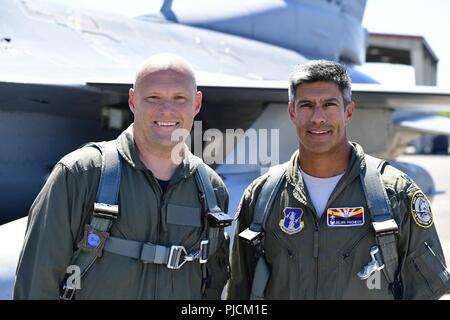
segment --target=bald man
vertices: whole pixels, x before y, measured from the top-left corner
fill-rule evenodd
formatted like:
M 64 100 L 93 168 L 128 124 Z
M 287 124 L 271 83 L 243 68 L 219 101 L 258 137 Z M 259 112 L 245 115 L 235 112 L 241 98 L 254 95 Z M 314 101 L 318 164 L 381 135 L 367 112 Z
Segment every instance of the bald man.
M 229 276 L 229 239 L 220 223 L 209 216 L 219 213 L 223 218 L 228 206 L 228 192 L 218 175 L 185 147 L 179 152 L 172 152 L 180 141 L 172 139 L 172 134 L 178 129 L 190 132 L 194 117 L 201 109 L 202 93 L 197 90 L 194 73 L 188 63 L 170 53 L 150 57 L 138 70 L 133 88 L 129 90 L 129 106 L 134 116 L 134 122 L 115 141 L 104 143 L 92 143 L 69 154 L 59 161 L 30 209 L 27 231 L 18 267 L 14 295 L 16 299 L 219 299 Z

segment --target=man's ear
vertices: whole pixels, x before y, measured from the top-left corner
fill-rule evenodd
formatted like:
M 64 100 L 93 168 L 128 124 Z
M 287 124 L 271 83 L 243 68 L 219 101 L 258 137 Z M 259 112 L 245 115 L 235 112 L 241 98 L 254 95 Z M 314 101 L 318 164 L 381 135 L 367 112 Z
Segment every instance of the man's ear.
M 201 109 L 202 105 L 202 99 L 203 95 L 201 91 L 197 91 L 195 97 L 195 115 L 197 115 Z
M 346 126 L 351 122 L 353 114 L 355 110 L 355 104 L 352 100 L 345 108 L 345 122 Z
M 295 107 L 293 103 L 288 103 L 288 107 L 287 110 L 289 115 L 292 121 L 294 119 L 296 114 L 295 111 Z
M 129 107 L 132 113 L 134 114 L 135 110 L 135 90 L 132 88 L 130 88 L 129 91 L 129 97 L 128 101 Z

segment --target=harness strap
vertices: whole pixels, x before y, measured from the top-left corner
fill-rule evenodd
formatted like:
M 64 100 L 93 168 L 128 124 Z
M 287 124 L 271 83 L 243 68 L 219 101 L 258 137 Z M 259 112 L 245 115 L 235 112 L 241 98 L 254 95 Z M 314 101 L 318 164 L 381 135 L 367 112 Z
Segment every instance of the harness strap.
M 208 222 L 206 227 L 207 231 L 207 237 L 209 241 L 209 255 L 211 255 L 218 250 L 220 243 L 219 239 L 221 228 L 231 225 L 232 219 L 229 215 L 223 212 L 217 203 L 217 199 L 208 175 L 205 165 L 199 159 L 195 158 L 198 162 L 196 171 L 194 173 L 198 188 L 202 195 L 207 213 L 206 213 Z
M 183 245 L 173 245 L 169 247 L 113 237 L 108 234 L 113 222 L 117 220 L 119 212 L 118 201 L 121 173 L 121 160 L 116 147 L 117 140 L 107 142 L 93 143 L 85 145 L 99 149 L 102 155 L 102 163 L 100 180 L 92 217 L 90 224 L 85 226 L 83 239 L 78 244 L 78 249 L 74 254 L 71 260 L 71 265 L 77 265 L 80 269 L 82 278 L 97 259 L 102 256 L 103 251 L 140 260 L 144 263 L 164 264 L 170 269 L 178 269 L 188 261 L 198 260 L 202 267 L 202 273 L 204 277 L 202 284 L 202 291 L 205 291 L 207 272 L 205 268 L 209 255 L 215 253 L 219 246 L 220 227 L 232 219 L 222 211 L 217 204 L 217 200 L 206 170 L 203 163 L 197 158 L 198 164 L 195 174 L 197 185 L 203 196 L 208 213 L 208 221 L 212 221 L 209 215 L 213 215 L 216 227 L 211 227 L 209 223 L 205 223 L 206 233 L 206 239 L 201 240 L 199 250 L 188 253 Z M 63 283 L 60 299 L 65 300 L 72 300 L 77 288 L 67 284 L 67 273 Z
M 265 230 L 265 226 L 267 218 L 273 206 L 274 201 L 278 193 L 280 187 L 284 179 L 283 178 L 288 166 L 288 163 L 285 163 L 272 167 L 269 172 L 269 175 L 259 195 L 256 203 L 254 212 L 255 216 L 250 227 L 250 229 L 257 232 L 261 232 Z
M 284 179 L 283 178 L 288 166 L 288 162 L 275 166 L 270 169 L 266 180 L 258 196 L 255 206 L 253 218 L 250 227 L 243 231 L 239 234 L 239 238 L 255 247 L 260 246 L 263 238 L 263 235 L 267 218 L 270 212 L 277 194 Z
M 110 236 L 107 240 L 103 250 L 107 252 L 124 256 L 140 260 L 144 263 L 165 264 L 170 269 L 178 269 L 185 263 L 189 261 L 200 260 L 203 252 L 207 249 L 208 240 L 202 241 L 199 250 L 189 253 L 188 254 L 184 246 L 174 245 L 167 247 L 147 242 L 145 243 L 137 241 L 123 239 Z
M 118 217 L 118 198 L 120 186 L 121 174 L 121 163 L 120 156 L 117 149 L 117 139 L 99 144 L 92 145 L 100 149 L 102 156 L 102 168 L 98 191 L 97 193 L 96 202 L 94 205 L 94 217 L 104 218 L 116 220 Z
M 118 218 L 118 197 L 120 184 L 121 170 L 121 165 L 120 158 L 116 146 L 117 140 L 85 145 L 97 148 L 102 153 L 102 165 L 99 186 L 93 210 L 93 216 L 89 225 L 85 225 L 84 235 L 82 239 L 78 244 L 78 249 L 74 254 L 71 260 L 71 265 L 75 265 L 80 268 L 81 280 L 86 273 L 96 260 L 97 258 L 101 257 L 105 244 L 109 236 L 109 231 L 112 225 L 112 222 Z M 70 275 L 66 274 L 62 284 L 60 299 L 65 300 L 72 300 L 77 289 L 66 282 Z
M 263 186 L 258 196 L 255 206 L 253 219 L 250 227 L 239 234 L 239 237 L 246 242 L 250 244 L 257 250 L 259 257 L 255 268 L 251 292 L 250 299 L 255 300 L 260 300 L 264 299 L 264 292 L 270 277 L 270 269 L 264 255 L 262 242 L 267 218 L 273 206 L 274 201 L 284 180 L 283 177 L 288 167 L 288 163 L 283 164 L 272 167 L 269 171 L 268 177 Z
M 204 251 L 200 250 L 201 257 L 200 261 L 207 262 L 208 257 L 216 252 L 219 248 L 220 241 L 219 241 L 222 228 L 229 226 L 232 222 L 232 218 L 221 210 L 217 203 L 216 196 L 211 183 L 204 163 L 198 158 L 194 156 L 194 158 L 197 163 L 197 168 L 194 174 L 196 181 L 198 187 L 206 209 L 207 221 L 205 224 L 206 229 L 207 239 L 202 241 L 209 241 L 206 246 Z M 205 263 L 201 264 L 202 278 L 202 283 L 201 288 L 202 294 L 205 298 L 207 288 L 209 284 L 209 273 Z
M 365 169 L 361 172 L 360 177 L 372 219 L 372 224 L 375 231 L 377 244 L 379 245 L 381 251 L 385 266 L 382 270 L 395 296 L 394 288 L 396 283 L 398 264 L 398 254 L 396 233 L 398 233 L 398 226 L 393 217 L 389 199 L 381 179 L 380 170 L 385 163 L 385 161 L 365 154 L 366 165 Z

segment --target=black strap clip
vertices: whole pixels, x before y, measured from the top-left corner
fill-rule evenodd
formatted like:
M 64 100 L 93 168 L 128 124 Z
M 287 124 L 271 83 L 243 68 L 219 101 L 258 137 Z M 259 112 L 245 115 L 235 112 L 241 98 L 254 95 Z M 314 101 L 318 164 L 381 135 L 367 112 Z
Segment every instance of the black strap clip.
M 261 244 L 262 242 L 263 236 L 263 232 L 254 231 L 249 228 L 245 229 L 245 230 L 238 234 L 238 237 L 246 243 L 255 247 Z

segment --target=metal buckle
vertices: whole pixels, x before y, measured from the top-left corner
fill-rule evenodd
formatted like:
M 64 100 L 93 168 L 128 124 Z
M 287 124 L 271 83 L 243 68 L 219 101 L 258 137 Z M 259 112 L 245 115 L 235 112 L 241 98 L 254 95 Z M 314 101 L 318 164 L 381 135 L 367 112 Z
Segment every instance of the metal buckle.
M 186 248 L 185 250 L 184 246 L 180 246 L 173 245 L 170 249 L 169 260 L 168 258 L 167 268 L 172 269 L 178 269 L 188 261 L 190 261 L 194 260 L 194 257 L 188 256 L 187 253 Z M 180 262 L 181 258 L 184 260 Z
M 378 245 L 375 245 L 371 247 L 370 252 L 371 258 L 372 260 L 365 266 L 364 266 L 363 270 L 357 273 L 358 277 L 362 280 L 366 280 L 367 279 L 373 274 L 377 271 L 378 271 L 382 270 L 385 266 L 385 265 L 382 259 L 380 250 Z
M 206 263 L 208 261 L 209 253 L 209 240 L 202 240 L 200 244 L 199 257 L 199 263 L 202 264 Z
M 118 216 L 119 209 L 118 205 L 114 205 L 102 203 L 99 203 L 95 202 L 94 205 L 94 216 L 101 218 L 104 218 L 112 220 L 117 220 Z
M 65 284 L 62 289 L 63 291 L 61 296 L 60 297 L 61 300 L 72 300 L 74 295 L 76 291 L 76 289 L 75 288 L 67 287 Z
M 262 241 L 263 234 L 262 232 L 254 231 L 249 228 L 245 229 L 245 230 L 238 234 L 238 237 L 250 245 L 255 246 L 259 245 Z
M 377 235 L 381 235 L 396 234 L 398 233 L 398 226 L 395 220 L 394 219 L 390 219 L 380 222 L 373 222 L 372 224 L 375 231 Z

